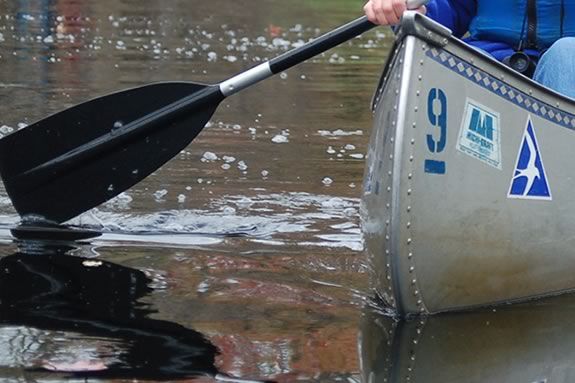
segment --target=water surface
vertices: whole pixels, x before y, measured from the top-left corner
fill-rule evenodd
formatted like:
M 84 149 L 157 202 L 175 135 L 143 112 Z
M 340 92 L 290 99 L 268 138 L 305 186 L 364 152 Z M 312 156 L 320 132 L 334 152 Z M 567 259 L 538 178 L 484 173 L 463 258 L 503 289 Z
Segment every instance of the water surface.
M 370 99 L 392 41 L 389 29 L 379 28 L 224 101 L 204 131 L 179 155 L 141 183 L 111 201 L 73 220 L 72 224 L 103 231 L 104 236 L 80 243 L 14 242 L 9 230 L 20 221 L 0 186 L 0 381 L 12 382 L 173 380 L 204 381 L 239 379 L 326 382 L 573 382 L 572 351 L 573 298 L 566 296 L 530 304 L 398 322 L 370 304 L 371 298 L 358 216 L 365 153 L 371 127 Z M 268 0 L 185 0 L 97 1 L 48 0 L 36 1 L 0 0 L 0 134 L 5 134 L 62 109 L 105 93 L 158 81 L 190 81 L 216 83 L 269 58 L 274 57 L 360 15 L 362 4 L 354 1 Z

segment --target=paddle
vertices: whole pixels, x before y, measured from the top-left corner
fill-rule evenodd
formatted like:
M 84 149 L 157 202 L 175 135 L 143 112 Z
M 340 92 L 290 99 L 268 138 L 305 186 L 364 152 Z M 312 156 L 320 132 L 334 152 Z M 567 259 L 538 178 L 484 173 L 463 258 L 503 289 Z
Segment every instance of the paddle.
M 304 61 L 367 31 L 375 26 L 365 17 L 361 17 L 310 42 L 215 85 L 207 85 L 188 82 L 170 82 L 147 85 L 100 97 L 55 114 L 0 139 L 0 175 L 15 208 L 24 220 L 63 222 L 84 212 L 114 197 L 142 180 L 184 149 L 201 131 L 223 99 L 258 82 Z M 408 8 L 413 9 L 425 2 L 421 0 L 408 0 Z

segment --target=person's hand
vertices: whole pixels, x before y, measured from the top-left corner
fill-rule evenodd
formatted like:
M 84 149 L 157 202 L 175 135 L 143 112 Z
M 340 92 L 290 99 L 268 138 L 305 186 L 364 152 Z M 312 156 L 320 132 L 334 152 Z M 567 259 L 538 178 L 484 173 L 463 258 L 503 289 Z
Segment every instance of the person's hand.
M 407 9 L 406 0 L 369 0 L 363 8 L 366 15 L 371 22 L 382 25 L 395 25 L 399 23 L 402 15 Z M 422 6 L 415 10 L 422 13 L 426 12 L 425 6 Z

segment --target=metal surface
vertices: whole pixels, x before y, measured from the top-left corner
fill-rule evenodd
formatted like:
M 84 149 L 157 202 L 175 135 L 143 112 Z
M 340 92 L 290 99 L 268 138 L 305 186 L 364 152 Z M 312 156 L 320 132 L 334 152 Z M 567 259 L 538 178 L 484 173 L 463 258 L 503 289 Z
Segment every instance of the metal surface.
M 508 302 L 564 292 L 575 288 L 575 278 L 570 271 L 575 267 L 574 238 L 568 229 L 575 224 L 575 203 L 572 198 L 575 178 L 569 164 L 575 161 L 572 147 L 575 136 L 575 105 L 573 100 L 560 96 L 517 74 L 452 37 L 444 48 L 430 45 L 419 37 L 427 35 L 424 21 L 414 30 L 421 34 L 404 37 L 401 51 L 396 52 L 380 93 L 367 163 L 363 213 L 367 247 L 376 278 L 374 285 L 380 296 L 402 314 L 433 313 Z M 381 281 L 383 276 L 389 277 L 390 265 L 392 281 Z M 389 285 L 394 285 L 391 299 Z
M 235 76 L 219 84 L 221 93 L 226 97 L 236 93 L 247 87 L 273 75 L 273 72 L 271 71 L 269 62 L 265 62 Z
M 397 383 L 402 382 L 425 383 L 466 381 L 470 383 L 495 382 L 528 382 L 532 383 L 551 382 L 572 382 L 574 377 L 572 361 L 575 356 L 572 345 L 574 340 L 573 297 L 558 297 L 539 305 L 524 305 L 512 306 L 496 312 L 490 310 L 434 316 L 410 321 L 395 321 L 367 310 L 360 326 L 359 351 L 364 382 L 382 382 Z

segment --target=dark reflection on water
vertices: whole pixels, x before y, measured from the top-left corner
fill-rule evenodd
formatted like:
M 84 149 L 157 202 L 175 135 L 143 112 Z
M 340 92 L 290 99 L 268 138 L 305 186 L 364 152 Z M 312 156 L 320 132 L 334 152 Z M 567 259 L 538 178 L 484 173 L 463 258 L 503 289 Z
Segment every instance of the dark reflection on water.
M 379 314 L 369 309 L 365 310 L 360 337 L 360 348 L 363 378 L 366 383 L 432 382 L 468 382 L 472 383 L 495 382 L 566 383 L 575 381 L 575 368 L 573 364 L 575 357 L 575 297 L 571 294 L 523 304 L 513 305 L 475 311 L 440 315 L 399 322 Z
M 38 372 L 65 373 L 84 378 L 181 379 L 196 376 L 215 376 L 220 374 L 214 364 L 218 350 L 201 333 L 169 321 L 157 320 L 148 317 L 156 311 L 140 301 L 153 290 L 149 286 L 151 279 L 141 271 L 102 260 L 66 255 L 69 248 L 58 246 L 35 246 L 0 259 L 0 331 L 25 326 L 28 336 L 24 336 L 25 347 L 9 350 L 25 358 L 21 367 Z M 77 340 L 74 344 L 62 340 L 62 336 Z

